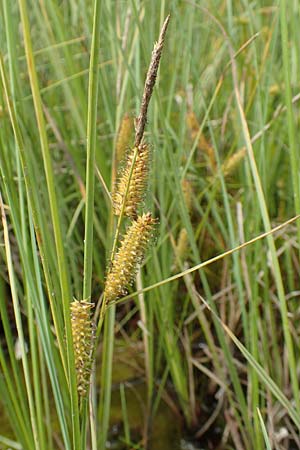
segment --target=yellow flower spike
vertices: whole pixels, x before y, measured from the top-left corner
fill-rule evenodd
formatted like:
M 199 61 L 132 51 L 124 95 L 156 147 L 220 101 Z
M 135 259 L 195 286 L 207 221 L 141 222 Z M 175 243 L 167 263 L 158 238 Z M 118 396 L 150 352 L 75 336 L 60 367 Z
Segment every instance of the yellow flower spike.
M 121 215 L 122 206 L 127 192 L 124 210 L 124 215 L 128 216 L 136 219 L 138 207 L 143 203 L 147 189 L 150 161 L 150 150 L 149 145 L 144 143 L 144 144 L 139 145 L 137 154 L 133 170 L 132 169 L 133 160 L 135 152 L 135 147 L 128 154 L 125 166 L 122 170 L 114 191 L 112 195 L 114 215 Z M 129 180 L 131 171 L 132 170 L 130 185 Z
M 75 365 L 77 380 L 77 386 L 78 394 L 83 397 L 87 394 L 87 389 L 89 384 L 91 365 L 91 355 L 94 343 L 94 326 L 91 319 L 91 310 L 95 305 L 86 301 L 81 301 L 75 300 L 70 304 L 71 314 L 71 321 L 73 344 L 74 349 Z
M 115 300 L 127 294 L 127 287 L 132 283 L 140 265 L 143 260 L 147 249 L 153 235 L 153 231 L 156 220 L 152 217 L 150 213 L 146 213 L 134 220 L 128 229 L 114 258 L 107 276 L 104 294 L 107 303 Z

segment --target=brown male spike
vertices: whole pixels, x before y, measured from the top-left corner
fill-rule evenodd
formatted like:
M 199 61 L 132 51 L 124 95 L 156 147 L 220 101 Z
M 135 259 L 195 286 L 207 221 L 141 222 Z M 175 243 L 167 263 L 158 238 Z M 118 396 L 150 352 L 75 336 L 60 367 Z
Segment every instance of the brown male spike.
M 150 241 L 153 234 L 153 230 L 156 220 L 152 217 L 150 213 L 146 213 L 134 220 L 128 229 L 114 258 L 110 269 L 107 276 L 104 294 L 107 303 L 115 300 L 127 294 L 127 287 L 132 283 L 140 265 L 143 260 Z
M 87 394 L 87 389 L 89 384 L 91 365 L 91 357 L 94 341 L 94 327 L 91 318 L 91 310 L 95 304 L 83 301 L 74 300 L 70 305 L 71 315 L 71 324 L 75 361 L 75 365 L 77 380 L 77 386 L 78 394 L 83 397 Z
M 169 24 L 170 18 L 170 13 L 166 18 L 162 27 L 159 37 L 158 42 L 154 46 L 152 53 L 151 60 L 146 77 L 144 89 L 141 106 L 140 113 L 136 120 L 135 127 L 136 128 L 135 135 L 135 147 L 138 147 L 142 140 L 147 119 L 147 112 L 149 104 L 151 98 L 157 75 L 160 60 L 164 43 L 166 32 Z
M 149 146 L 143 142 L 143 138 L 147 117 L 148 106 L 151 98 L 156 79 L 164 43 L 166 33 L 170 19 L 170 15 L 168 15 L 165 20 L 160 33 L 158 41 L 154 46 L 152 53 L 151 60 L 146 77 L 141 105 L 140 112 L 135 121 L 135 132 L 134 147 L 129 154 L 127 158 L 125 167 L 122 171 L 118 183 L 116 183 L 115 191 L 112 196 L 113 202 L 113 209 L 115 214 L 120 216 L 123 209 L 125 215 L 135 219 L 137 216 L 137 209 L 144 199 L 147 183 L 149 168 L 149 159 L 150 155 Z
M 134 218 L 137 218 L 137 211 L 139 207 L 143 202 L 145 197 L 147 187 L 150 163 L 150 148 L 148 144 L 140 144 L 137 153 L 135 148 L 130 151 L 127 157 L 126 165 L 122 170 L 119 180 L 116 185 L 115 189 L 112 196 L 114 215 L 120 215 L 122 210 L 123 204 L 125 201 L 124 210 L 124 215 Z

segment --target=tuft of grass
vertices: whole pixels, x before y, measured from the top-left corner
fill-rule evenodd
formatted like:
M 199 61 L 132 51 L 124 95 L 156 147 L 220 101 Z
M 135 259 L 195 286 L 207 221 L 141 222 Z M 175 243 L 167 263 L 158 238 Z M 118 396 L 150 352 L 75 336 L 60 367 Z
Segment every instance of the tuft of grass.
M 142 357 L 125 361 L 137 367 L 136 377 L 148 383 L 143 399 L 144 429 L 136 430 L 130 418 L 130 396 L 125 393 L 126 379 L 119 388 L 124 425 L 125 445 L 145 448 L 152 435 L 152 417 L 164 401 L 203 448 L 226 447 L 261 450 L 281 446 L 279 429 L 286 427 L 285 447 L 295 447 L 300 424 L 299 403 L 299 319 L 297 304 L 299 288 L 299 160 L 296 152 L 299 91 L 299 6 L 282 0 L 267 7 L 261 2 L 211 2 L 204 8 L 198 2 L 116 2 L 114 9 L 106 2 L 67 2 L 19 0 L 16 4 L 2 0 L 0 21 L 0 184 L 2 224 L 0 231 L 0 311 L 2 326 L 0 346 L 0 398 L 11 429 L 0 436 L 3 445 L 31 450 L 65 449 L 106 448 L 113 419 L 111 404 L 115 336 Z M 95 316 L 86 318 L 88 337 L 92 332 L 91 320 L 96 320 L 99 346 L 93 348 L 93 367 L 84 366 L 84 391 L 90 395 L 78 399 L 75 344 L 78 337 L 72 328 L 72 301 L 73 297 L 96 303 Z M 130 229 L 145 217 L 158 217 L 156 246 L 144 254 L 148 236 L 126 245 L 130 268 L 121 256 Z M 107 303 L 107 286 L 123 277 L 122 286 Z M 146 175 L 149 163 L 138 150 L 153 147 L 151 176 Z M 113 215 L 114 186 L 123 191 L 118 199 L 118 217 Z M 136 198 L 131 191 L 136 174 L 142 174 Z M 128 156 L 118 177 L 118 166 L 130 148 Z M 172 12 L 166 39 L 164 20 Z M 163 63 L 157 68 L 164 40 Z M 129 217 L 126 211 L 126 200 L 132 205 Z M 115 270 L 121 258 L 123 272 Z M 162 37 L 152 49 L 161 28 Z M 127 287 L 129 278 L 137 287 Z M 147 75 L 151 51 L 154 55 Z

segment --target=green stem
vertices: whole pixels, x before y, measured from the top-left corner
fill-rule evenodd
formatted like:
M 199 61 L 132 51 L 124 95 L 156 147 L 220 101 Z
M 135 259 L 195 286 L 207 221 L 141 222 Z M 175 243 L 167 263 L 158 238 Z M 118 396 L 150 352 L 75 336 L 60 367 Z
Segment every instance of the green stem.
M 55 188 L 53 171 L 48 142 L 37 75 L 33 53 L 28 14 L 26 0 L 19 0 L 19 4 L 24 38 L 24 43 L 28 69 L 34 105 L 38 127 L 43 158 L 49 198 L 52 222 L 54 234 L 58 268 L 61 290 L 62 303 L 65 325 L 69 383 L 71 400 L 73 438 L 74 450 L 79 450 L 80 440 L 79 415 L 75 371 L 70 314 L 70 291 L 64 247 L 63 243 L 59 212 Z
M 83 299 L 90 300 L 91 296 L 93 261 L 93 232 L 94 210 L 95 163 L 96 136 L 97 124 L 98 88 L 99 72 L 100 35 L 101 4 L 101 0 L 95 0 L 94 5 L 93 26 L 89 72 L 88 97 L 87 139 L 86 183 L 86 197 L 85 220 L 84 255 L 83 293 Z M 82 423 L 81 434 L 82 448 L 85 449 L 87 426 L 87 411 L 88 403 L 85 399 L 82 403 L 81 414 Z M 92 361 L 95 356 L 95 349 L 92 353 Z
M 101 7 L 101 0 L 95 0 L 94 5 L 93 32 L 92 37 L 91 54 L 89 72 L 88 101 L 87 137 L 87 153 L 86 176 L 86 197 L 85 220 L 84 256 L 84 268 L 83 299 L 90 299 L 91 295 L 92 266 L 93 260 L 93 224 L 94 204 L 95 164 L 96 133 L 97 117 L 98 91 L 98 84 L 99 72 L 98 65 L 100 45 L 100 29 Z
M 31 239 L 33 242 L 37 241 L 39 248 L 39 252 L 41 259 L 46 283 L 56 336 L 65 375 L 67 375 L 65 348 L 65 342 L 63 334 L 63 330 L 57 308 L 51 293 L 54 292 L 50 273 L 47 247 L 43 227 L 44 223 L 41 221 L 41 217 L 38 212 L 39 204 L 33 182 L 34 178 L 32 170 L 29 163 L 27 163 L 25 148 L 20 129 L 18 125 L 17 118 L 12 102 L 10 102 L 10 94 L 2 56 L 0 55 L 0 71 L 6 103 L 15 138 L 16 144 L 20 157 L 26 189 L 28 203 L 30 207 L 30 214 L 33 218 L 35 233 L 35 237 Z M 55 398 L 57 407 L 60 412 L 60 417 L 62 426 L 64 441 L 66 449 L 70 449 L 68 433 L 65 424 L 65 417 L 63 413 L 63 409 L 60 394 L 57 388 L 57 380 L 55 372 L 53 368 L 53 362 L 48 359 L 47 364 Z M 19 236 L 18 241 L 23 242 L 22 233 L 17 231 L 18 227 L 12 208 L 11 213 L 15 231 Z M 42 288 L 38 295 L 41 300 L 43 297 Z M 33 249 L 33 256 L 38 253 L 36 248 Z M 35 260 L 36 272 L 38 265 L 37 260 Z M 28 266 L 25 262 L 25 269 L 28 270 Z M 8 204 L 13 204 L 12 198 Z M 25 250 L 21 251 L 21 246 L 20 251 L 21 255 Z M 21 258 L 26 261 L 25 257 Z M 40 274 L 37 278 L 40 279 Z
M 2 198 L 0 193 L 0 206 L 2 219 L 4 238 L 4 242 L 6 254 L 7 265 L 10 285 L 17 332 L 21 348 L 21 356 L 24 374 L 26 389 L 28 400 L 32 430 L 33 434 L 35 449 L 38 450 L 41 448 L 39 438 L 36 411 L 33 395 L 28 361 L 21 315 L 21 308 L 19 302 L 14 271 L 14 266 L 11 251 L 8 228 Z
M 280 14 L 281 34 L 282 54 L 285 85 L 285 96 L 287 112 L 287 123 L 289 143 L 290 153 L 289 151 L 291 168 L 293 190 L 295 210 L 296 215 L 300 212 L 300 196 L 299 173 L 299 156 L 296 143 L 295 120 L 293 112 L 291 77 L 289 64 L 290 58 L 289 47 L 287 18 L 286 13 L 287 7 L 286 0 L 281 0 L 280 5 Z M 297 224 L 298 237 L 298 241 L 300 241 L 300 223 Z
M 262 219 L 267 235 L 267 241 L 271 259 L 274 278 L 279 300 L 284 339 L 286 345 L 292 388 L 298 414 L 300 411 L 299 383 L 298 381 L 295 354 L 294 345 L 289 325 L 288 312 L 283 281 L 275 244 L 273 236 L 269 233 L 271 230 L 271 224 L 265 196 L 263 189 L 254 154 L 247 122 L 245 116 L 242 106 L 242 103 L 238 86 L 237 71 L 236 64 L 231 49 L 232 65 L 232 73 L 235 90 L 236 102 L 242 129 L 243 136 L 245 141 L 245 145 L 247 149 L 251 171 L 256 191 Z

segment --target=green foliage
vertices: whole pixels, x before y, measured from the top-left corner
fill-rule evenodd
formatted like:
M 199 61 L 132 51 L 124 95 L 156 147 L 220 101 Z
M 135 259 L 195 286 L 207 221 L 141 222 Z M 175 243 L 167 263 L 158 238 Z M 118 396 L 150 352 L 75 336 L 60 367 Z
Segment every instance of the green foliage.
M 148 388 L 144 399 L 146 432 L 160 402 L 167 401 L 199 439 L 211 439 L 217 426 L 224 432 L 222 448 L 264 449 L 278 446 L 281 427 L 289 430 L 284 444 L 293 447 L 292 429 L 298 435 L 300 424 L 299 369 L 299 256 L 300 220 L 271 230 L 300 213 L 299 186 L 298 127 L 299 57 L 299 5 L 295 2 L 232 2 L 228 1 L 194 2 L 172 1 L 150 2 L 97 2 L 67 1 L 3 0 L 0 9 L 0 180 L 2 223 L 0 245 L 0 312 L 2 327 L 0 354 L 0 403 L 10 423 L 10 432 L 1 427 L 0 444 L 25 450 L 78 449 L 105 449 L 110 422 L 115 334 L 125 337 L 132 347 L 143 348 L 142 371 Z M 113 222 L 109 192 L 115 179 L 116 141 L 122 119 L 127 115 L 138 116 L 144 80 L 154 44 L 167 13 L 172 12 L 157 82 L 149 109 L 145 140 L 154 149 L 146 205 L 159 220 L 156 243 L 137 277 L 136 289 L 108 309 L 92 378 L 90 400 L 78 400 L 72 342 L 70 305 L 74 297 L 98 303 L 104 289 L 107 263 L 113 243 Z M 121 438 L 131 449 L 135 439 L 129 411 L 129 398 L 122 383 L 120 389 L 124 426 Z M 184 252 L 177 244 L 184 229 Z M 20 359 L 16 359 L 16 343 L 20 350 Z

